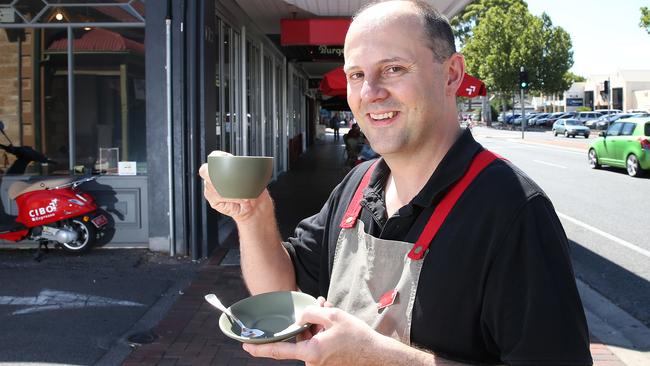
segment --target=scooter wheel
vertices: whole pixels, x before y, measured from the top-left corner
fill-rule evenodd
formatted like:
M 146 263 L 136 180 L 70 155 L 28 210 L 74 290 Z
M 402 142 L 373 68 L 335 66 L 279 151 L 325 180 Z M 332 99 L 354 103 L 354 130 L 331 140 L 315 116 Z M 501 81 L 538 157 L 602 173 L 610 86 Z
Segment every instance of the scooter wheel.
M 90 249 L 96 241 L 96 232 L 95 228 L 91 222 L 86 222 L 81 219 L 76 218 L 69 220 L 67 227 L 77 232 L 77 240 L 66 243 L 61 243 L 64 250 L 71 253 L 81 253 Z

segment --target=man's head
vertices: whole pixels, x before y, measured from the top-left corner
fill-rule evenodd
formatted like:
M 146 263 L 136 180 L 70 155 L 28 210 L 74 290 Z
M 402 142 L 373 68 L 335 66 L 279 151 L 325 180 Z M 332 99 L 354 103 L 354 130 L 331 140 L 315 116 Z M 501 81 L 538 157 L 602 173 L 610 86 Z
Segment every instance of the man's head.
M 445 18 L 427 4 L 419 1 L 388 1 L 374 4 L 363 9 L 354 19 L 347 34 L 345 44 L 345 71 L 348 82 L 348 104 L 375 150 L 385 156 L 394 153 L 402 154 L 421 147 L 424 142 L 436 143 L 436 138 L 445 138 L 454 123 L 457 130 L 455 102 L 455 94 L 464 73 L 463 57 L 455 53 L 452 30 Z
M 414 11 L 421 19 L 423 29 L 422 40 L 432 50 L 435 59 L 439 62 L 443 62 L 456 52 L 454 36 L 453 31 L 447 18 L 436 9 L 424 0 L 405 0 L 412 6 Z M 383 1 L 375 1 L 368 4 L 360 9 L 354 17 L 355 19 L 359 16 L 366 10 L 382 2 Z

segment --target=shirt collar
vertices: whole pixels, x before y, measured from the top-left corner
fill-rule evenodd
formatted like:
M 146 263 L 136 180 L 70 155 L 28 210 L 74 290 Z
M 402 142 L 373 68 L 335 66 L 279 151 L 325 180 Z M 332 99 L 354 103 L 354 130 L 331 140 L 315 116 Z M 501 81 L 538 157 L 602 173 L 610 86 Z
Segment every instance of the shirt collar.
M 483 148 L 473 137 L 469 130 L 464 130 L 463 132 L 449 150 L 427 182 L 421 191 L 414 197 L 410 203 L 423 207 L 427 207 L 438 201 L 443 193 L 454 183 L 460 179 L 469 167 L 475 155 L 483 149 Z M 372 174 L 368 187 L 364 192 L 364 200 L 371 202 L 383 201 L 383 195 L 386 181 L 390 173 L 390 169 L 386 163 L 382 158 Z

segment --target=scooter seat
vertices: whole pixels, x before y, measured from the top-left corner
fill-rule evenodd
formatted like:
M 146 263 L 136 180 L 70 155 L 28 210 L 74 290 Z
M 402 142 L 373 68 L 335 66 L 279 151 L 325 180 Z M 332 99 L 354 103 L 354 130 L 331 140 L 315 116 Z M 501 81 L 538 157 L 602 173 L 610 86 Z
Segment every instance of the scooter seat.
M 74 181 L 74 178 L 70 177 L 66 178 L 59 178 L 43 180 L 35 181 L 32 182 L 28 181 L 19 181 L 15 182 L 9 187 L 8 194 L 9 198 L 13 200 L 20 195 L 26 193 L 38 190 L 51 189 L 55 187 L 70 183 Z

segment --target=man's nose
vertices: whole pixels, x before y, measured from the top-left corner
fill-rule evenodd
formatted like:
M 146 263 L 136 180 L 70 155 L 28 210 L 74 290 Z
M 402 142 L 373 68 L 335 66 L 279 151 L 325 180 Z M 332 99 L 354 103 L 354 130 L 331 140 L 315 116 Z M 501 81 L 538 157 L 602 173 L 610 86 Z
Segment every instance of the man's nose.
M 360 93 L 361 99 L 367 103 L 371 103 L 383 100 L 388 97 L 388 92 L 379 80 L 373 79 L 369 79 L 364 80 Z

